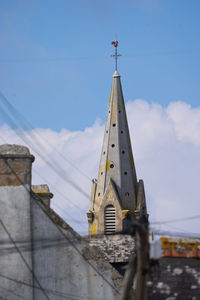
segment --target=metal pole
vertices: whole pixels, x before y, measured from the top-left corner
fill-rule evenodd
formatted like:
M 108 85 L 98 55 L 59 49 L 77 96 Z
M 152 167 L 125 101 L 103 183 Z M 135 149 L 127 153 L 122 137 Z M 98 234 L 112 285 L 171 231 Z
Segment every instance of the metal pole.
M 117 47 L 115 47 L 115 59 L 116 63 L 115 68 L 117 72 Z

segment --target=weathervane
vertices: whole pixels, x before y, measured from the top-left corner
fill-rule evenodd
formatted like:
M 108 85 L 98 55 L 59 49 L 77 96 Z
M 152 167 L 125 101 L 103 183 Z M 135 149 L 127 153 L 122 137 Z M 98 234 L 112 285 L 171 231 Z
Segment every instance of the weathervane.
M 120 55 L 121 57 L 121 54 L 117 54 L 118 41 L 116 40 L 111 42 L 113 43 L 112 44 L 115 48 L 115 54 L 110 55 L 115 58 L 115 69 L 117 72 L 117 60 Z

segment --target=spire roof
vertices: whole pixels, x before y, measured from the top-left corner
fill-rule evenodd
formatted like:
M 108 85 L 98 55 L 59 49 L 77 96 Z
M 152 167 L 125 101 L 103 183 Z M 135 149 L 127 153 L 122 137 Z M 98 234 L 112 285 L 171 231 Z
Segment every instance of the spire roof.
M 136 209 L 136 191 L 137 181 L 130 139 L 128 126 L 124 101 L 119 73 L 115 70 L 112 81 L 112 85 L 105 129 L 98 178 L 95 196 L 95 206 L 99 206 L 111 179 L 114 184 L 121 204 L 123 209 Z
M 112 85 L 109 103 L 103 143 L 99 169 L 98 178 L 92 181 L 92 185 L 89 211 L 87 213 L 89 229 L 89 235 L 94 236 L 97 234 L 102 234 L 111 235 L 121 233 L 126 234 L 131 232 L 133 221 L 143 215 L 147 221 L 148 216 L 146 210 L 146 204 L 143 181 L 137 182 L 137 178 L 135 168 L 128 125 L 125 106 L 121 84 L 120 76 L 117 70 L 117 59 L 121 55 L 117 53 L 118 41 L 116 40 L 112 42 L 115 48 L 115 54 L 110 56 L 115 57 L 115 71 L 112 77 Z

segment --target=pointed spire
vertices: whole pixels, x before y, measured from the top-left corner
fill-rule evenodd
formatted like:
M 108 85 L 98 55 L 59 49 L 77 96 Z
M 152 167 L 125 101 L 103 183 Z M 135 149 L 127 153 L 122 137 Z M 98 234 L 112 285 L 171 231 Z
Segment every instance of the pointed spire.
M 119 232 L 127 232 L 127 228 L 131 228 L 131 222 L 142 213 L 146 213 L 146 205 L 143 184 L 138 185 L 132 150 L 124 100 L 121 84 L 120 76 L 117 70 L 117 59 L 119 55 L 117 52 L 118 41 L 111 42 L 115 48 L 115 62 L 116 62 L 115 71 L 112 77 L 112 85 L 109 103 L 103 143 L 99 169 L 98 180 L 93 182 L 92 187 L 89 212 L 87 213 L 89 226 L 89 235 L 103 234 L 111 234 Z
M 110 179 L 112 179 L 115 185 L 122 207 L 129 209 L 136 209 L 136 191 L 137 181 L 136 174 L 132 152 L 131 144 L 124 102 L 119 72 L 115 71 L 113 75 L 113 79 L 106 124 L 100 164 L 96 191 L 95 204 L 98 206 L 102 198 L 109 183 Z

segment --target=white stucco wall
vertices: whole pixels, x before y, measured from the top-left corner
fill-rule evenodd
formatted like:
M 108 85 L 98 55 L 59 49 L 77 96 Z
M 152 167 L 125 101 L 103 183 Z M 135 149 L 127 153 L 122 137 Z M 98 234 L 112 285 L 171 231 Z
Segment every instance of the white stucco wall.
M 0 186 L 0 218 L 2 223 L 0 225 L 0 239 L 1 243 L 0 260 L 0 298 L 8 300 L 25 299 L 33 299 L 32 279 L 32 275 L 19 253 L 10 239 L 7 232 L 9 232 L 10 235 L 15 242 L 25 260 L 30 268 L 32 269 L 31 237 L 31 225 L 30 202 L 30 193 L 27 191 L 24 186 Z M 7 233 L 2 225 L 2 224 L 6 227 Z M 27 184 L 26 188 L 29 189 Z
M 79 238 L 70 228 L 67 230 L 61 229 L 63 234 L 59 231 L 58 226 L 51 221 L 44 211 L 40 204 L 36 204 L 35 200 L 32 200 L 33 242 L 34 240 L 33 253 L 34 271 L 42 286 L 48 293 L 49 299 L 55 300 L 63 298 L 66 299 L 104 299 L 106 300 L 119 299 L 119 294 L 110 286 L 115 286 L 111 277 L 121 276 L 111 267 L 110 263 L 102 262 L 100 256 L 97 260 L 93 251 L 88 250 L 89 247 L 86 242 Z M 41 300 L 46 299 L 40 288 L 34 288 L 34 299 Z M 36 281 L 33 285 L 37 286 Z M 101 273 L 103 277 L 97 273 Z M 91 265 L 95 267 L 94 269 Z M 111 285 L 108 284 L 109 281 Z

